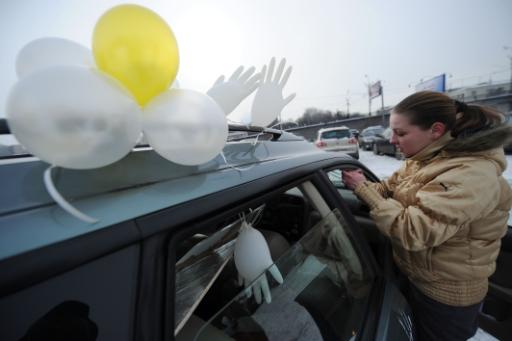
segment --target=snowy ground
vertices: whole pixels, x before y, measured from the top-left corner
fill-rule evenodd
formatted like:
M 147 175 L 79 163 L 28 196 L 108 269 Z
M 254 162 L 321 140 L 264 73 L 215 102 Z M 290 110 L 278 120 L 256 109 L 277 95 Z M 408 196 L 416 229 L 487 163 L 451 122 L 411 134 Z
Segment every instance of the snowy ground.
M 366 151 L 360 150 L 360 156 L 359 160 L 380 178 L 385 178 L 390 176 L 393 172 L 399 168 L 403 161 L 400 161 L 390 156 L 376 155 L 371 151 Z M 478 329 L 477 334 L 472 338 L 467 341 L 495 341 L 499 340 L 495 338 L 481 329 Z M 508 167 L 503 176 L 512 184 L 512 155 L 507 155 L 507 159 Z
M 360 149 L 360 161 L 372 171 L 380 178 L 384 178 L 388 177 L 395 171 L 400 167 L 403 161 L 396 160 L 394 157 L 381 155 L 376 155 L 371 151 L 364 151 Z M 508 166 L 504 173 L 504 177 L 512 183 L 512 155 L 506 155 Z

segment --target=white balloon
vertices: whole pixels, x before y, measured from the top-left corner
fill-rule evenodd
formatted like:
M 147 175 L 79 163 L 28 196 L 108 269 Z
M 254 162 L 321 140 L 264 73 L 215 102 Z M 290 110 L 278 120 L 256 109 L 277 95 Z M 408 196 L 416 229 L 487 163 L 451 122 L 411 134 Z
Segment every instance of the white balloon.
M 184 165 L 198 165 L 209 161 L 221 152 L 227 140 L 228 130 L 227 122 L 223 111 L 215 101 L 206 95 L 195 91 L 182 89 L 170 89 L 157 96 L 143 108 L 143 131 L 149 143 L 155 150 L 159 154 L 172 162 Z
M 30 75 L 17 82 L 11 90 L 7 102 L 7 115 L 8 123 L 13 134 L 31 153 L 50 164 L 73 169 L 87 169 L 101 167 L 117 161 L 127 154 L 135 144 L 141 131 L 141 111 L 134 99 L 117 81 L 100 71 L 84 67 L 63 65 L 50 67 Z
M 61 38 L 51 37 L 35 39 L 23 47 L 19 52 L 16 59 L 16 73 L 20 79 L 34 72 L 51 66 L 64 65 L 73 65 L 95 67 L 94 59 L 90 50 L 86 47 L 73 41 Z

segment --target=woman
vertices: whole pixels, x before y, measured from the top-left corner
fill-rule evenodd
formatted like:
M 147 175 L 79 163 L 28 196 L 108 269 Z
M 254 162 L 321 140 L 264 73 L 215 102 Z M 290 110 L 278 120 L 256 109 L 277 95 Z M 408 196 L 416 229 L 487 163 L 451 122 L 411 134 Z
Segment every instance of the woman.
M 344 171 L 343 178 L 345 184 L 370 207 L 370 213 L 381 233 L 389 237 L 392 243 L 394 259 L 401 271 L 408 277 L 410 284 L 410 302 L 414 315 L 417 338 L 421 340 L 465 340 L 476 334 L 478 313 L 488 289 L 488 278 L 495 270 L 495 263 L 500 247 L 500 240 L 506 232 L 508 216 L 512 203 L 512 192 L 508 183 L 501 175 L 507 166 L 502 146 L 512 137 L 512 127 L 503 124 L 504 116 L 492 109 L 458 102 L 440 93 L 425 91 L 416 93 L 406 98 L 393 109 L 390 116 L 390 126 L 393 132 L 391 142 L 397 145 L 407 158 L 403 166 L 388 179 L 379 183 L 368 182 L 362 173 L 357 171 Z

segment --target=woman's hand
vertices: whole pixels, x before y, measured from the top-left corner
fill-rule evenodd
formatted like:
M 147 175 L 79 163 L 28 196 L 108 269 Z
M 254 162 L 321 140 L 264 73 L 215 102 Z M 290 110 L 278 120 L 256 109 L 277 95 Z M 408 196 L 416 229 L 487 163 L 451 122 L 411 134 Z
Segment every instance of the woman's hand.
M 342 171 L 342 178 L 347 188 L 354 190 L 358 185 L 367 180 L 362 171 L 362 170 L 358 169 L 356 170 L 346 170 Z

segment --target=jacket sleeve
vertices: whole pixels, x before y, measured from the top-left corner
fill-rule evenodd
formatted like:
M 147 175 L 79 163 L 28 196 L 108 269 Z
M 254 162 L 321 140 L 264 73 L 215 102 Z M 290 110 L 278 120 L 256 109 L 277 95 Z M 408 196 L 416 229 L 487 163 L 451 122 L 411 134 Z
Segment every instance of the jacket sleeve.
M 441 244 L 451 237 L 464 225 L 476 219 L 496 205 L 496 197 L 499 192 L 499 185 L 495 174 L 491 175 L 487 172 L 463 165 L 438 176 L 429 182 L 420 186 L 414 198 L 407 200 L 414 203 L 407 205 L 392 198 L 386 198 L 372 185 L 365 181 L 355 189 L 355 194 L 367 203 L 371 209 L 370 213 L 380 231 L 394 242 L 411 251 L 417 251 L 437 246 Z
M 395 172 L 388 178 L 379 182 L 366 182 L 366 185 L 373 188 L 377 191 L 385 198 L 387 198 L 392 196 L 397 184 L 399 177 L 399 175 L 403 167 L 401 169 Z

